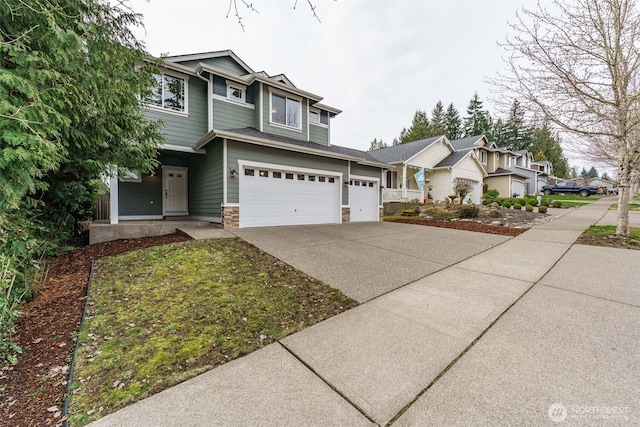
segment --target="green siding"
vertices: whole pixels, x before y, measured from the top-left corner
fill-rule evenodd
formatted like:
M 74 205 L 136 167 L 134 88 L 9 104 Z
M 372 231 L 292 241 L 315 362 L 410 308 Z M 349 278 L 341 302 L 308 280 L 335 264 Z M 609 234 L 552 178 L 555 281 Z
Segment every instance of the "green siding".
M 223 147 L 222 142 L 218 139 L 206 145 L 206 155 L 193 155 L 191 159 L 189 173 L 189 211 L 190 215 L 200 216 L 217 217 L 221 216 L 221 206 L 223 199 Z
M 346 179 L 348 171 L 348 162 L 344 160 L 334 159 L 282 150 L 234 141 L 228 141 L 227 150 L 227 168 L 239 170 L 238 160 L 252 161 L 257 162 L 270 163 L 279 165 L 339 172 L 343 173 L 343 180 Z M 229 179 L 227 190 L 227 203 L 239 203 L 239 179 Z M 343 187 L 343 198 L 342 203 L 346 205 L 348 202 L 348 191 Z
M 357 164 L 355 163 L 351 163 L 351 175 L 357 175 L 375 178 L 381 178 L 381 168 Z
M 329 145 L 329 128 L 310 124 L 309 127 L 310 141 L 327 146 Z
M 150 120 L 162 120 L 164 124 L 163 128 L 166 138 L 164 143 L 168 144 L 192 147 L 208 130 L 208 121 L 207 116 L 208 112 L 207 99 L 207 83 L 195 77 L 191 76 L 188 81 L 188 114 L 186 116 L 154 109 L 148 109 L 145 116 Z
M 119 182 L 119 197 L 118 214 L 121 216 L 144 215 L 162 215 L 162 175 L 156 172 L 155 176 L 143 175 L 142 183 Z
M 255 110 L 232 103 L 214 99 L 213 102 L 213 128 L 221 130 L 230 129 L 236 129 L 254 126 L 256 114 Z

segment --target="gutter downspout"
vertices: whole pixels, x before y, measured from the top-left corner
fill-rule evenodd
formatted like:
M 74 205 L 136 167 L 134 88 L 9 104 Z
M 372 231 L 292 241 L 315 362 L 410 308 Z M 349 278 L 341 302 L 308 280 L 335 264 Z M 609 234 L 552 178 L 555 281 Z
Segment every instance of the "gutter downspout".
M 212 79 L 213 77 L 211 73 L 209 75 L 209 80 L 200 74 L 203 70 L 196 70 L 196 76 L 207 83 L 207 87 L 208 121 L 208 131 L 213 130 L 213 113 L 212 90 L 212 86 L 213 84 Z

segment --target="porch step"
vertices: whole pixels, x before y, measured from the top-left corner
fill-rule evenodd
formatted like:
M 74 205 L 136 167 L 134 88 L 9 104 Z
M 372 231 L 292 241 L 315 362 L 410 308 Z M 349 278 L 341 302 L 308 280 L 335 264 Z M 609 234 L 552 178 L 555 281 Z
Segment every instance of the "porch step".
M 190 221 L 192 220 L 192 216 L 164 216 L 163 219 L 167 221 Z

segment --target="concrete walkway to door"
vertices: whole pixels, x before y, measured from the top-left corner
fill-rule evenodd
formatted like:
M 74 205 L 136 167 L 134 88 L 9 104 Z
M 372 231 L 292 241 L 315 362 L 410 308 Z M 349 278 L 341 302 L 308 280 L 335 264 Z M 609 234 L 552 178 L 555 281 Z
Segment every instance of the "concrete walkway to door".
M 401 234 L 413 226 L 378 223 L 380 235 L 366 236 L 365 230 L 376 224 L 345 225 L 343 233 L 355 232 L 350 238 L 317 231 L 325 242 L 302 244 L 286 238 L 287 231 L 273 230 L 276 237 L 258 242 L 258 231 L 251 238 L 261 246 L 290 247 L 281 255 L 295 260 L 296 250 L 320 257 L 317 246 L 330 245 L 339 254 L 326 259 L 323 274 L 346 281 L 350 272 L 335 273 L 378 251 L 374 242 L 388 241 L 391 246 L 380 253 L 415 265 L 425 261 L 434 271 L 397 289 L 372 282 L 384 294 L 346 312 L 98 420 L 93 426 L 153 426 L 157 425 L 228 426 L 261 425 L 265 426 L 470 425 L 556 425 L 552 422 L 566 420 L 568 425 L 640 425 L 640 353 L 638 349 L 640 316 L 640 251 L 572 245 L 581 232 L 604 217 L 610 200 L 602 200 L 497 244 L 485 243 L 474 233 L 460 232 L 455 248 L 460 242 L 478 245 L 469 258 L 447 249 L 445 237 L 425 249 L 449 257 L 451 265 L 419 257 L 384 232 L 391 225 Z M 386 260 L 374 255 L 380 264 L 365 264 L 363 282 L 386 268 Z M 369 298 L 360 285 L 351 289 L 363 299 Z M 616 265 L 605 271 L 600 266 Z M 461 244 L 460 251 L 472 249 Z

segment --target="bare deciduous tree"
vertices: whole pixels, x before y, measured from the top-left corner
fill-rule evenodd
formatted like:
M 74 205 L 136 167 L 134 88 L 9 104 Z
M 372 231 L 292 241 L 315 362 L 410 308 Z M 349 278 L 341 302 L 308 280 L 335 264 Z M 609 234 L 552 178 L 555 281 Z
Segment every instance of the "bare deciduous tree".
M 462 205 L 467 195 L 472 191 L 476 184 L 474 181 L 466 179 L 461 178 L 457 178 L 453 180 L 453 188 L 454 194 L 458 194 L 459 202 Z
M 583 151 L 600 150 L 615 160 L 620 186 L 616 235 L 629 236 L 628 207 L 632 172 L 640 165 L 640 146 L 638 142 L 640 111 L 640 13 L 636 0 L 576 0 L 566 1 L 554 0 L 551 12 L 539 4 L 536 10 L 522 10 L 511 27 L 516 34 L 503 44 L 508 53 L 506 60 L 510 71 L 507 75 L 500 75 L 492 81 L 504 96 L 503 101 L 508 105 L 515 98 L 522 100 L 527 107 L 541 112 L 560 129 L 579 137 L 583 142 Z
M 243 32 L 245 31 L 245 27 L 242 21 L 242 17 L 238 9 L 238 5 L 237 0 L 229 0 L 229 8 L 225 18 L 229 18 L 229 16 L 232 12 L 236 18 Z M 312 13 L 314 18 L 318 20 L 321 23 L 320 19 L 316 12 L 316 7 L 310 0 L 306 0 Z M 254 7 L 253 3 L 250 3 L 245 0 L 240 0 L 243 5 L 252 12 L 259 13 L 259 11 Z M 299 0 L 295 0 L 294 3 L 293 8 L 296 9 Z

